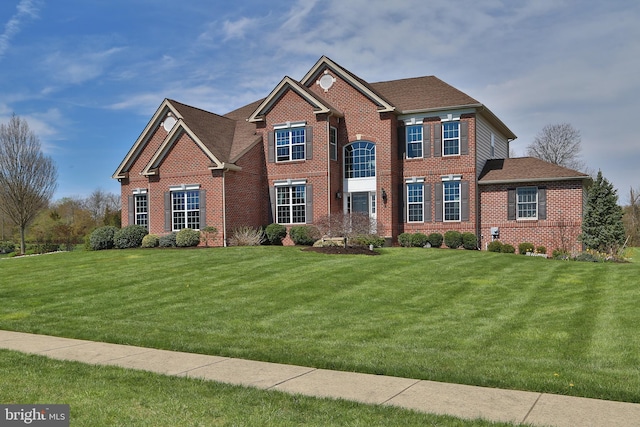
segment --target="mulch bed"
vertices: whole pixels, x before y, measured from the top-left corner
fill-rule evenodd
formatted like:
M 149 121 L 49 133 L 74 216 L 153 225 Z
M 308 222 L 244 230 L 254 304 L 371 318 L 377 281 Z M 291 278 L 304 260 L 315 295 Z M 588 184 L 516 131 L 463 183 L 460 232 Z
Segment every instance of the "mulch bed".
M 379 255 L 379 253 L 375 251 L 371 251 L 367 248 L 359 247 L 310 247 L 302 249 L 304 251 L 308 251 L 327 254 L 337 254 L 360 255 Z

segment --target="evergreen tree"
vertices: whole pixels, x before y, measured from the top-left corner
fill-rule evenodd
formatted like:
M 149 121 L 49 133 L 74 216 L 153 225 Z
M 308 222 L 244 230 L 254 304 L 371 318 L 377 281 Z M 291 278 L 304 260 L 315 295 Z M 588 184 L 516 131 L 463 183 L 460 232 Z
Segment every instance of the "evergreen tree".
M 625 232 L 622 217 L 622 210 L 618 203 L 618 198 L 617 193 L 612 184 L 603 176 L 600 170 L 595 181 L 589 190 L 585 215 L 582 226 L 581 241 L 590 249 L 594 249 L 603 252 L 612 252 L 619 248 L 624 242 Z

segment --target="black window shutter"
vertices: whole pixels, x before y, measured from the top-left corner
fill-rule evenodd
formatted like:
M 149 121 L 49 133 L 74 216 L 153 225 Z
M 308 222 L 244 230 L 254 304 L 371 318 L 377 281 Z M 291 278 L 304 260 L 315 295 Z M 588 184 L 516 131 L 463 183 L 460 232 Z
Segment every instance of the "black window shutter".
M 424 211 L 424 222 L 432 222 L 432 201 L 431 188 L 431 184 L 424 184 Z
M 306 149 L 305 158 L 309 160 L 313 159 L 313 127 L 308 125 L 305 129 L 305 140 L 306 144 L 305 149 Z
M 199 211 L 200 219 L 200 229 L 202 229 L 207 226 L 206 225 L 206 190 L 200 190 L 199 195 L 199 201 L 200 207 Z
M 444 184 L 440 183 L 435 185 L 435 222 L 443 222 L 443 185 Z
M 469 181 L 461 181 L 461 221 L 469 221 L 470 214 L 469 203 Z
M 431 157 L 431 137 L 430 132 L 431 126 L 427 123 L 423 124 L 423 157 L 426 158 Z
M 164 231 L 171 231 L 172 214 L 171 209 L 171 193 L 169 192 L 165 192 L 164 195 Z
M 268 132 L 268 162 L 270 163 L 274 163 L 275 161 L 275 134 L 273 131 L 269 131 L 271 132 Z
M 547 220 L 547 194 L 546 187 L 538 187 L 538 220 Z
M 306 204 L 305 221 L 308 225 L 313 223 L 313 188 L 312 184 L 307 184 L 306 187 Z
M 512 188 L 507 190 L 507 197 L 508 201 L 507 205 L 508 215 L 508 220 L 516 220 L 516 189 Z
M 402 183 L 398 187 L 398 198 L 399 216 L 402 223 L 407 222 L 407 213 L 405 197 L 407 190 L 406 184 Z
M 269 223 L 275 223 L 277 218 L 276 215 L 276 188 L 274 187 L 270 187 L 269 190 L 270 202 L 270 206 L 271 208 L 269 212 L 270 212 L 270 216 Z
M 434 154 L 433 152 L 434 157 L 441 157 L 442 155 L 442 125 L 439 123 L 435 124 L 434 125 Z
M 128 225 L 131 225 L 135 224 L 135 211 L 134 196 L 129 194 L 128 199 Z
M 398 156 L 400 160 L 403 160 L 405 155 L 406 145 L 406 129 L 404 125 L 400 123 L 399 122 L 397 130 L 398 140 Z
M 460 121 L 460 154 L 463 155 L 468 155 L 469 150 L 468 147 L 469 147 L 468 140 L 468 122 L 464 121 Z

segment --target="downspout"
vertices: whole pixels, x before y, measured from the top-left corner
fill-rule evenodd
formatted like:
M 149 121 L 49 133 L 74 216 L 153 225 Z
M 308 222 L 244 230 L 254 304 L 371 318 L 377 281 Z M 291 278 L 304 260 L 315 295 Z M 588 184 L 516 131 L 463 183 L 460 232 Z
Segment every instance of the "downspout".
M 331 216 L 331 197 L 332 193 L 331 188 L 331 181 L 330 170 L 331 162 L 330 164 L 331 156 L 331 147 L 330 143 L 331 133 L 330 118 L 333 114 L 329 111 L 327 119 L 327 148 L 328 146 L 327 155 L 327 205 L 328 209 L 327 216 L 330 224 Z
M 223 216 L 223 247 L 227 247 L 227 235 L 226 212 L 226 189 L 225 180 L 227 168 L 222 168 L 222 194 Z

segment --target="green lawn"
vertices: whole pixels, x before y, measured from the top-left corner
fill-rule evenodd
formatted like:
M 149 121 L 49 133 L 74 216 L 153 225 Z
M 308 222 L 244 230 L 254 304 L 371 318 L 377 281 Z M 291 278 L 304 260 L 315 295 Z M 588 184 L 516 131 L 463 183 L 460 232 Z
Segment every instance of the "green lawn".
M 554 261 L 524 256 L 442 249 L 392 248 L 380 250 L 381 256 L 331 256 L 301 251 L 294 247 L 258 247 L 178 250 L 122 250 L 69 253 L 0 261 L 0 328 L 21 331 L 301 365 L 477 385 L 640 402 L 640 279 L 640 264 L 587 263 Z
M 512 424 L 462 420 L 453 417 L 424 414 L 393 407 L 361 404 L 350 402 L 291 395 L 275 391 L 266 391 L 199 380 L 165 376 L 113 367 L 97 367 L 74 362 L 65 362 L 0 349 L 0 364 L 3 368 L 0 377 L 0 400 L 3 404 L 18 403 L 64 403 L 70 405 L 71 413 L 70 425 L 95 427 L 134 426 L 258 426 L 456 426 L 464 427 L 479 426 L 508 426 Z

